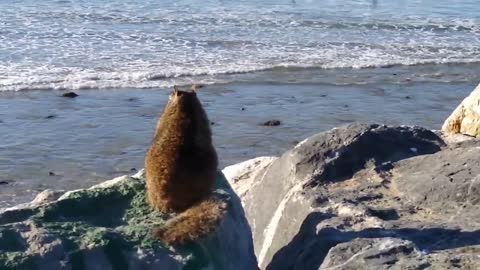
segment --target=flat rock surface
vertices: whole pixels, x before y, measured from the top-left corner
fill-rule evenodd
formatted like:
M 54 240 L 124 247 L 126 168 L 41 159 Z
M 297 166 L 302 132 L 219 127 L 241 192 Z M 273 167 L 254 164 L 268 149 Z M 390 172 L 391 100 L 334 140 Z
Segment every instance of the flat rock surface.
M 250 231 L 239 200 L 226 181 L 222 174 L 218 175 L 214 196 L 228 203 L 227 213 L 214 232 L 197 241 L 177 246 L 166 246 L 154 238 L 151 232 L 154 226 L 160 226 L 174 216 L 154 211 L 146 204 L 143 174 L 140 173 L 132 177 L 121 177 L 103 183 L 88 189 L 64 192 L 44 191 L 33 202 L 8 209 L 0 210 L 0 269 L 129 269 L 256 269 L 257 263 L 253 251 Z
M 241 174 L 253 176 L 236 182 L 238 188 L 244 180 L 248 187 L 241 197 L 253 233 L 255 249 L 261 269 L 480 269 L 480 206 L 479 202 L 480 144 L 479 140 L 468 140 L 447 145 L 438 134 L 419 127 L 393 127 L 365 124 L 351 124 L 312 136 L 278 158 Z

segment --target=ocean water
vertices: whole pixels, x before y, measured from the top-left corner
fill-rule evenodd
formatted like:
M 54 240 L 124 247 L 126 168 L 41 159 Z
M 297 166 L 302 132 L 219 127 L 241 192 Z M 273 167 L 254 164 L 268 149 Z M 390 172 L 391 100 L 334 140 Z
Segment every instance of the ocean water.
M 212 122 L 213 137 L 221 167 L 262 155 L 279 155 L 309 135 L 347 123 L 359 121 L 393 124 L 419 125 L 431 129 L 439 129 L 445 119 L 457 105 L 480 82 L 480 4 L 478 0 L 269 0 L 203 1 L 143 0 L 0 0 L 0 208 L 31 200 L 35 194 L 45 189 L 73 189 L 86 187 L 142 167 L 144 154 L 150 142 L 157 119 L 166 101 L 171 86 L 195 83 L 207 84 L 198 94 Z M 266 127 L 260 124 L 274 118 L 282 121 L 279 127 Z M 75 90 L 80 96 L 74 99 L 61 98 L 65 90 Z
M 418 71 L 415 78 L 401 78 L 407 80 L 462 82 L 478 79 L 477 71 L 480 60 L 480 5 L 478 0 L 403 0 L 393 1 L 371 0 L 216 0 L 199 1 L 189 0 L 146 0 L 142 1 L 120 0 L 1 0 L 0 5 L 0 91 L 13 91 L 33 89 L 146 88 L 168 87 L 174 84 L 234 82 L 257 79 L 250 75 L 256 71 L 280 71 L 284 73 L 298 69 L 334 69 L 349 68 L 360 69 L 378 67 L 447 64 L 452 68 Z M 338 83 L 355 83 L 347 80 Z

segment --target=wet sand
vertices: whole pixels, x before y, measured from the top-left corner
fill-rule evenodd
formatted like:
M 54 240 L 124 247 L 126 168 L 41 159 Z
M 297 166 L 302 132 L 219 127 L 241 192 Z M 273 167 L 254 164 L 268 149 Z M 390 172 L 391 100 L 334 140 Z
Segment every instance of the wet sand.
M 106 89 L 102 90 L 78 90 L 79 97 L 72 99 L 60 97 L 61 92 L 47 90 L 41 91 L 2 92 L 0 98 L 0 181 L 9 182 L 0 185 L 0 208 L 31 200 L 38 191 L 46 189 L 71 189 L 85 187 L 120 175 L 127 174 L 134 168 L 142 168 L 143 157 L 151 139 L 156 121 L 167 99 L 169 89 Z M 214 141 L 220 158 L 221 167 L 261 155 L 278 155 L 309 135 L 347 123 L 361 121 L 391 124 L 419 125 L 431 129 L 439 129 L 445 119 L 465 96 L 469 94 L 477 82 L 454 83 L 426 82 L 398 84 L 382 83 L 343 86 L 326 83 L 288 83 L 252 82 L 210 85 L 202 88 L 199 95 L 213 124 Z M 260 123 L 273 119 L 281 120 L 282 125 L 273 127 L 264 126 Z

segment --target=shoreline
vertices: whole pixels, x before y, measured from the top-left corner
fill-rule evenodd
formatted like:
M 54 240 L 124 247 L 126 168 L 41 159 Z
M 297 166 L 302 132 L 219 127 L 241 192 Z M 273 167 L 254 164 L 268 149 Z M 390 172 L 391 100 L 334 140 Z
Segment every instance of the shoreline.
M 468 62 L 437 63 L 397 64 L 388 64 L 384 66 L 347 67 L 331 67 L 292 65 L 282 65 L 274 67 L 222 73 L 188 74 L 181 74 L 166 76 L 146 73 L 136 78 L 119 78 L 101 79 L 94 74 L 84 77 L 80 77 L 73 81 L 64 81 L 60 79 L 52 82 L 37 82 L 40 84 L 10 84 L 0 84 L 0 93 L 16 92 L 47 91 L 59 92 L 68 91 L 94 91 L 103 90 L 114 91 L 119 89 L 152 90 L 170 88 L 174 85 L 181 86 L 188 86 L 193 83 L 213 86 L 217 85 L 254 84 L 264 83 L 277 84 L 310 84 L 330 86 L 361 87 L 366 85 L 382 83 L 403 86 L 421 83 L 436 83 L 459 84 L 478 81 L 478 75 L 480 71 L 480 62 L 476 61 Z
M 76 90 L 80 96 L 73 99 L 61 98 L 58 91 L 30 91 L 14 93 L 0 93 L 0 125 L 9 131 L 0 135 L 0 145 L 3 155 L 0 159 L 0 180 L 9 182 L 0 186 L 0 207 L 6 207 L 31 200 L 40 191 L 51 188 L 66 189 L 84 188 L 98 183 L 103 180 L 130 173 L 131 169 L 142 168 L 144 153 L 150 142 L 154 127 L 169 93 L 169 89 L 128 89 L 106 90 Z M 200 98 L 213 124 L 214 143 L 219 155 L 221 168 L 255 157 L 278 155 L 310 135 L 344 124 L 354 122 L 373 122 L 397 125 L 405 124 L 418 125 L 431 129 L 438 129 L 454 107 L 473 89 L 474 83 L 422 83 L 406 85 L 381 84 L 348 86 L 296 83 L 283 84 L 264 82 L 208 85 L 201 89 Z M 260 124 L 269 120 L 281 120 L 281 126 L 265 127 Z

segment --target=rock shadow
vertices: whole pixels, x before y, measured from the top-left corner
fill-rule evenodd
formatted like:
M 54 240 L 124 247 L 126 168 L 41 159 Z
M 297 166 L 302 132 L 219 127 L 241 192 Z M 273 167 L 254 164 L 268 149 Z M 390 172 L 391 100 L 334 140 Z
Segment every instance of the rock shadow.
M 317 254 L 326 254 L 321 257 L 323 257 L 327 254 L 331 246 L 336 245 L 333 243 L 326 243 L 322 246 L 317 245 L 316 225 L 322 221 L 333 217 L 333 214 L 328 214 L 316 212 L 312 212 L 306 217 L 299 230 L 290 243 L 281 249 L 273 256 L 272 260 L 266 269 L 268 270 L 285 269 L 307 269 L 306 266 L 317 264 L 318 256 Z M 315 253 L 310 252 L 312 247 L 315 247 Z
M 377 217 L 385 221 L 394 220 L 396 220 L 400 218 L 399 214 L 398 214 L 397 210 L 393 209 L 394 208 L 379 209 L 369 208 L 368 211 L 370 215 Z
M 5 229 L 5 230 L 0 231 L 0 254 L 4 252 L 23 252 L 27 250 L 27 245 L 26 241 L 22 238 L 21 233 L 14 230 L 9 229 Z

